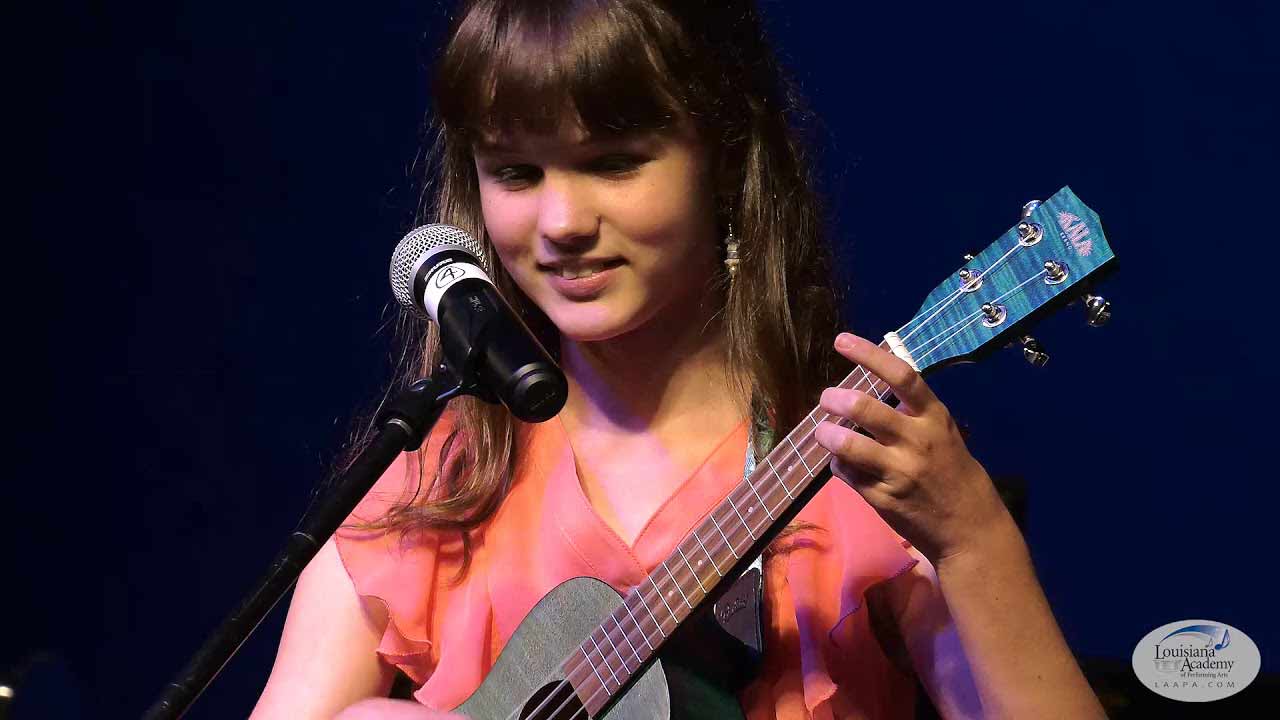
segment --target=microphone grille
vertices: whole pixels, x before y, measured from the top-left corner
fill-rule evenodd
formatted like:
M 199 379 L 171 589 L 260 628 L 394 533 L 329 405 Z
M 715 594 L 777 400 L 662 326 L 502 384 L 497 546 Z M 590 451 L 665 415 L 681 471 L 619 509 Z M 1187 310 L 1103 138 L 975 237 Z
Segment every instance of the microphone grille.
M 394 250 L 390 266 L 390 281 L 396 300 L 406 307 L 417 310 L 417 305 L 412 298 L 412 280 L 415 269 L 421 259 L 429 252 L 441 246 L 454 246 L 475 256 L 484 271 L 488 272 L 484 250 L 478 242 L 462 229 L 444 224 L 431 224 L 416 228 L 405 235 Z

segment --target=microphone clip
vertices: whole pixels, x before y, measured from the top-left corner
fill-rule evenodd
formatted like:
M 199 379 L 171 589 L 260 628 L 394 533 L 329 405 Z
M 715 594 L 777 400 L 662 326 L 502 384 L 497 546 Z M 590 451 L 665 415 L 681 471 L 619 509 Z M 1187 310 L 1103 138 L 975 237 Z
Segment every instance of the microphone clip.
M 399 427 L 406 435 L 405 450 L 417 450 L 422 444 L 449 400 L 461 395 L 469 395 L 491 404 L 498 404 L 501 400 L 490 387 L 480 379 L 480 366 L 484 359 L 484 344 L 487 336 L 488 322 L 472 323 L 468 347 L 459 369 L 453 368 L 447 358 L 436 366 L 429 378 L 417 380 L 393 399 L 375 418 L 375 424 L 380 427 L 390 424 Z

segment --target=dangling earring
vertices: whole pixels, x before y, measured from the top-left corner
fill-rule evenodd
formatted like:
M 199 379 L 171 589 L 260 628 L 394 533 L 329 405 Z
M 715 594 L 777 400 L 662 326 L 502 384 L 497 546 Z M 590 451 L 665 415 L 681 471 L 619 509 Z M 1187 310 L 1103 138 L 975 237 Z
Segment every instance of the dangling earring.
M 726 249 L 726 255 L 724 263 L 728 270 L 731 282 L 733 282 L 737 272 L 740 261 L 738 240 L 733 233 L 732 223 L 728 224 L 728 233 L 724 240 Z

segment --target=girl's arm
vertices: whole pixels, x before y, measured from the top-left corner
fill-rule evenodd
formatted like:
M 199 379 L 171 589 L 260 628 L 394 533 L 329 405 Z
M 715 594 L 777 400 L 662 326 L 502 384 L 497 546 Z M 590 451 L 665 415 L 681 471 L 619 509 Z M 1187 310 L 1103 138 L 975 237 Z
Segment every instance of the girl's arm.
M 251 716 L 252 720 L 297 719 L 330 720 L 344 708 L 364 698 L 384 696 L 389 692 L 395 671 L 379 660 L 375 652 L 388 620 L 382 608 L 366 608 L 360 599 L 341 561 L 334 540 L 330 539 L 301 574 L 293 594 L 274 666 L 265 688 Z
M 885 603 L 920 679 L 943 718 L 1101 718 L 1105 716 L 1061 634 L 1035 575 L 1021 536 L 1011 520 L 1006 528 L 992 528 L 990 544 L 981 558 L 952 557 L 937 569 L 913 547 L 911 551 L 920 561 L 912 571 L 884 585 Z
M 982 539 L 968 552 L 952 555 L 937 566 L 940 587 L 969 662 L 987 717 L 1105 718 L 1105 713 L 1083 675 L 1058 626 L 1035 574 L 1027 547 L 1015 523 L 1006 514 L 1005 521 L 981 530 Z

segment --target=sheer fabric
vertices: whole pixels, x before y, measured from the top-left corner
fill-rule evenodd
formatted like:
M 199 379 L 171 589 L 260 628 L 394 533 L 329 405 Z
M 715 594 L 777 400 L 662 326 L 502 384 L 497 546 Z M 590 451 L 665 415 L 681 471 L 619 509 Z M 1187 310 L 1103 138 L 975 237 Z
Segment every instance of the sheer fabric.
M 467 575 L 454 582 L 461 564 L 461 540 L 432 532 L 340 530 L 336 542 L 344 564 L 362 600 L 384 604 L 390 618 L 377 652 L 382 659 L 400 668 L 419 685 L 414 697 L 432 709 L 456 708 L 478 687 L 521 620 L 544 594 L 566 579 L 594 576 L 623 594 L 638 585 L 742 478 L 749 424 L 737 426 L 658 509 L 630 547 L 611 530 L 587 500 L 576 472 L 573 452 L 559 419 L 522 429 L 520 458 L 511 491 L 496 514 L 474 534 L 474 557 Z M 915 564 L 904 543 L 860 496 L 837 479 L 827 483 L 795 520 L 818 527 L 788 536 L 765 564 L 766 657 L 761 675 L 739 695 L 751 720 L 822 718 L 911 718 L 914 712 L 915 684 L 885 657 L 870 627 L 864 595 L 869 587 L 902 574 Z M 417 457 L 405 454 L 394 464 L 352 514 L 351 522 L 371 521 L 421 491 L 416 477 Z M 447 415 L 430 438 L 424 455 L 429 479 L 449 425 Z

